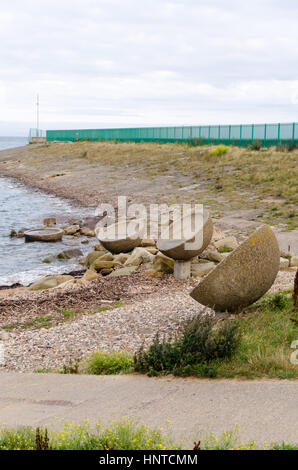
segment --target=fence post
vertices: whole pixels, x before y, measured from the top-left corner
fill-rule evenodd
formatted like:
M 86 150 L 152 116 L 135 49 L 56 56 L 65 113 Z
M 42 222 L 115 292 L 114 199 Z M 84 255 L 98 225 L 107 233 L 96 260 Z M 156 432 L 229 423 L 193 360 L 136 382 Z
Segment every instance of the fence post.
M 252 143 L 254 139 L 254 124 L 252 124 Z
M 242 141 L 242 125 L 240 125 L 240 141 Z
M 231 125 L 229 125 L 229 145 L 231 142 Z
M 278 142 L 280 142 L 280 122 L 278 125 Z
M 264 127 L 264 145 L 266 143 L 267 137 L 267 124 L 265 124 Z
M 218 139 L 220 143 L 221 131 L 220 133 L 221 129 L 221 127 L 219 124 L 218 129 Z
M 295 137 L 295 121 L 293 124 L 292 136 L 292 140 L 294 143 Z

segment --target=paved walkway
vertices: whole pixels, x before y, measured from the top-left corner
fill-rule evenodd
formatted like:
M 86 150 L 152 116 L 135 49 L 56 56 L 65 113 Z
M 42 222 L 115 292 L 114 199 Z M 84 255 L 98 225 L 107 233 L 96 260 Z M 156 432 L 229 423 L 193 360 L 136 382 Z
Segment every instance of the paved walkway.
M 273 441 L 298 442 L 297 412 L 298 408 L 297 381 L 242 381 L 159 378 L 149 378 L 141 376 L 88 376 L 82 375 L 24 374 L 0 372 L 0 423 L 10 426 L 19 425 L 61 425 L 61 417 L 67 422 L 74 421 L 78 423 L 89 417 L 91 423 L 100 422 L 105 425 L 113 419 L 125 417 L 136 419 L 141 423 L 163 428 L 177 441 L 184 438 L 189 443 L 202 437 L 202 431 L 211 431 L 218 433 L 232 429 L 237 422 L 240 427 L 240 438 L 245 442 L 256 441 L 260 444 Z M 167 425 L 166 420 L 171 420 Z

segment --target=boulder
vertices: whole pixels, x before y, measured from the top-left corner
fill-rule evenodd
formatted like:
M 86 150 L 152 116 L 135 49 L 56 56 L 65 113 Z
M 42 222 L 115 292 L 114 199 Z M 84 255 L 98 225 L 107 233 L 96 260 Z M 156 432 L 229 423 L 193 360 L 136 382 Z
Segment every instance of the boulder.
M 109 273 L 109 277 L 116 277 L 120 276 L 129 275 L 137 269 L 137 266 L 125 266 L 127 267 L 122 267 L 116 270 L 114 270 L 110 275 Z
M 43 225 L 47 226 L 51 226 L 56 225 L 56 218 L 52 217 L 48 217 L 50 218 L 45 218 L 43 221 Z
M 157 250 L 156 246 L 149 246 L 145 248 L 147 249 L 146 250 L 150 253 L 154 255 L 158 253 L 158 248 Z
M 75 225 L 71 225 L 64 227 L 64 234 L 67 235 L 73 235 L 80 231 L 80 226 L 77 224 L 73 224 Z
M 159 253 L 154 257 L 153 264 L 153 268 L 155 272 L 159 272 L 168 274 L 172 274 L 174 270 L 174 261 L 173 259 L 168 257 L 161 253 Z
M 50 275 L 52 276 L 47 276 L 33 283 L 29 288 L 30 291 L 37 291 L 56 287 L 61 284 L 74 279 L 72 276 L 68 275 Z
M 226 235 L 222 232 L 215 226 L 214 226 L 213 230 L 212 241 L 214 242 L 226 237 Z
M 15 229 L 11 229 L 9 236 L 12 238 L 17 237 L 17 233 Z
M 94 263 L 96 259 L 102 256 L 103 254 L 102 252 L 94 251 L 96 252 L 92 252 L 87 255 L 85 263 L 87 268 L 88 268 Z
M 94 246 L 93 247 L 94 250 L 97 251 L 105 251 L 105 249 L 101 243 L 98 244 Z
M 24 237 L 24 233 L 28 230 L 30 229 L 25 228 L 21 228 L 23 229 L 18 230 L 17 234 L 17 238 L 22 238 Z
M 192 213 L 183 218 L 181 221 L 170 224 L 169 228 L 161 234 L 161 238 L 157 242 L 157 248 L 165 255 L 176 260 L 188 260 L 204 251 L 211 241 L 213 230 L 213 224 L 209 213 L 205 210 L 202 216 L 202 223 L 203 227 L 194 236 L 191 231 L 197 213 Z M 175 239 L 175 233 L 180 224 L 183 226 L 189 228 L 183 232 L 184 238 L 182 239 Z M 192 243 L 192 248 L 186 245 Z
M 208 248 L 207 251 L 206 249 L 202 255 L 203 258 L 209 260 L 213 262 L 217 262 L 217 263 L 223 260 L 224 259 L 224 255 L 223 253 L 219 253 L 216 249 Z
M 97 258 L 91 266 L 91 268 L 97 271 L 100 271 L 104 269 L 111 269 L 122 264 L 113 261 L 109 261 L 98 259 Z
M 214 262 L 209 262 L 205 263 L 191 264 L 191 275 L 194 277 L 202 277 L 208 274 L 216 265 Z
M 99 254 L 101 255 L 95 259 L 99 259 L 103 261 L 113 261 L 114 259 L 114 255 L 110 254 L 112 253 L 107 252 L 103 254 Z
M 290 264 L 291 267 L 298 267 L 298 255 L 295 255 L 291 257 Z
M 82 281 L 92 281 L 99 278 L 101 276 L 95 270 L 89 269 L 84 273 L 84 274 L 82 278 L 81 277 Z
M 62 239 L 63 235 L 63 230 L 56 228 L 38 228 L 40 229 L 36 229 L 28 230 L 24 232 L 25 240 L 28 242 L 38 241 L 41 242 L 54 242 L 59 241 Z
M 238 247 L 238 243 L 236 238 L 232 236 L 228 237 L 227 237 L 217 240 L 219 241 L 214 242 L 215 247 L 220 251 L 218 252 L 228 252 L 232 251 Z
M 89 228 L 87 227 L 81 227 L 80 230 L 81 235 L 89 237 L 95 237 L 95 232 Z
M 127 253 L 121 253 L 119 254 L 114 257 L 114 261 L 118 262 L 122 264 L 124 264 L 129 257 L 130 255 Z
M 113 272 L 113 269 L 111 268 L 103 268 L 105 269 L 101 269 L 101 275 L 103 276 L 107 276 Z
M 82 251 L 79 249 L 76 248 L 72 249 L 68 249 L 61 252 L 57 255 L 57 259 L 70 259 L 79 257 L 83 255 Z
M 289 259 L 281 257 L 280 258 L 280 264 L 279 268 L 281 269 L 285 269 L 289 268 L 290 263 L 289 260 Z
M 280 259 L 280 253 L 278 243 L 272 229 L 267 225 L 263 225 L 215 267 L 192 291 L 190 295 L 197 301 L 206 306 L 213 308 L 218 311 L 227 311 L 236 312 L 253 303 L 266 293 L 272 285 L 275 279 L 279 269 Z
M 124 264 L 127 265 L 131 265 L 138 266 L 143 263 L 153 261 L 154 257 L 151 253 L 150 253 L 144 248 L 138 247 L 133 250 L 133 251 Z

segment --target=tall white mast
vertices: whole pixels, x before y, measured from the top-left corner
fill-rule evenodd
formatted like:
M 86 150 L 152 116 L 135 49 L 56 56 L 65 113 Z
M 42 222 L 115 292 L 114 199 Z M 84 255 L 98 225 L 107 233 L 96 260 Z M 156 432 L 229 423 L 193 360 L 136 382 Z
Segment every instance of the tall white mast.
M 37 94 L 36 110 L 37 114 L 37 137 L 39 137 L 39 94 Z

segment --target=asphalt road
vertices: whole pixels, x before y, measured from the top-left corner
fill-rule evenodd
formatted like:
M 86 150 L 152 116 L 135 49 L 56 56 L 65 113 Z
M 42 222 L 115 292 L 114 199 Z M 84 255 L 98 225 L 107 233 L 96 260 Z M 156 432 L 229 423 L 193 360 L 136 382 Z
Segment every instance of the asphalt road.
M 203 432 L 211 431 L 217 434 L 232 429 L 237 422 L 240 428 L 240 437 L 243 442 L 255 441 L 259 444 L 274 441 L 298 442 L 298 403 L 297 382 L 293 381 L 264 380 L 258 381 L 179 379 L 169 378 L 149 378 L 141 376 L 99 376 L 14 373 L 10 372 L 0 372 L 0 423 L 8 426 L 25 425 L 38 426 L 46 424 L 60 428 L 63 417 L 67 423 L 72 421 L 79 423 L 88 418 L 91 424 L 99 422 L 104 425 L 125 416 L 151 426 L 162 427 L 176 442 L 183 438 L 189 444 L 201 438 Z

